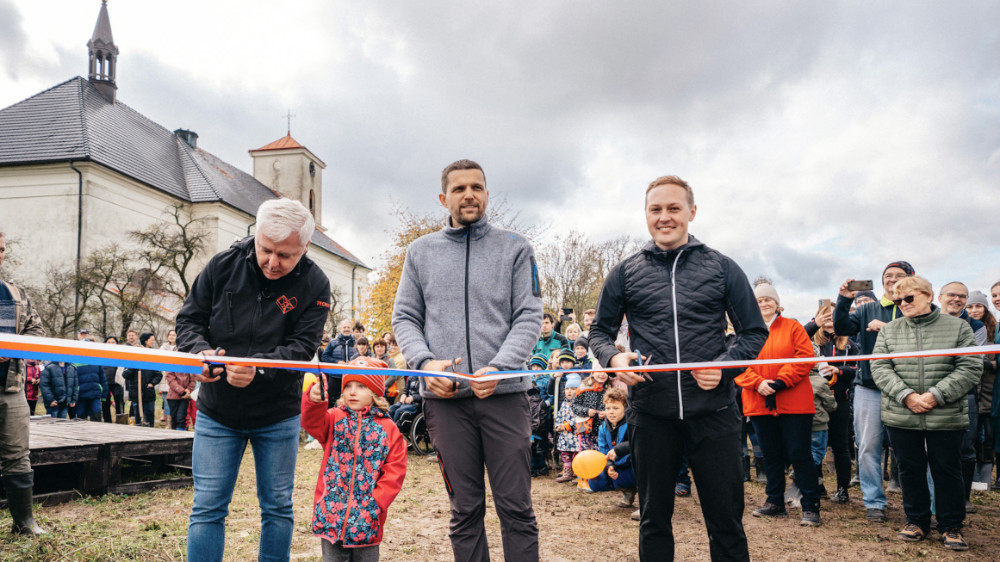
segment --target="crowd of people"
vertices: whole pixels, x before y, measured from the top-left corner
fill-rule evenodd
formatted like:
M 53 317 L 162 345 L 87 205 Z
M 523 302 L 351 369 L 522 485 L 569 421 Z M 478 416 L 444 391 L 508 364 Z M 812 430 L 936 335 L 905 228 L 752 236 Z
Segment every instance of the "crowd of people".
M 538 560 L 538 531 L 531 501 L 531 479 L 550 475 L 587 493 L 615 491 L 640 525 L 639 559 L 672 559 L 674 500 L 698 491 L 713 560 L 749 560 L 744 524 L 744 482 L 765 483 L 766 500 L 751 516 L 780 519 L 799 506 L 802 526 L 822 526 L 822 502 L 848 503 L 857 483 L 868 522 L 886 523 L 886 490 L 900 490 L 905 517 L 897 536 L 901 541 L 917 542 L 929 536 L 933 517 L 945 548 L 967 550 L 962 531 L 975 481 L 1000 490 L 1000 392 L 993 393 L 997 355 L 911 354 L 1000 343 L 1000 332 L 987 295 L 954 281 L 935 290 L 906 260 L 884 267 L 880 297 L 872 284 L 846 279 L 834 299 L 822 299 L 812 319 L 804 324 L 784 315 L 778 288 L 763 277 L 751 284 L 737 263 L 687 233 L 697 209 L 690 185 L 673 175 L 655 179 L 646 189 L 645 215 L 652 241 L 609 271 L 595 308 L 583 311 L 580 325 L 572 308 L 544 314 L 534 252 L 523 237 L 488 224 L 485 173 L 477 163 L 461 159 L 442 171 L 440 202 L 450 213 L 445 229 L 415 240 L 406 255 L 389 331 L 369 339 L 362 324 L 346 318 L 327 334 L 329 281 L 305 253 L 315 223 L 300 203 L 280 199 L 260 206 L 257 233 L 215 256 L 197 278 L 162 348 L 210 356 L 229 355 L 345 364 L 377 370 L 331 372 L 321 377 L 284 376 L 281 369 L 209 363 L 196 375 L 84 365 L 0 359 L 4 404 L 36 410 L 39 400 L 49 415 L 116 422 L 128 401 L 135 424 L 154 425 L 156 397 L 162 396 L 165 423 L 181 431 L 194 424 L 193 468 L 195 489 L 188 534 L 190 560 L 221 560 L 229 505 L 246 445 L 253 447 L 261 512 L 260 559 L 288 559 L 293 521 L 291 503 L 300 428 L 325 450 L 316 487 L 312 531 L 321 538 L 324 560 L 376 560 L 389 506 L 402 486 L 406 465 L 405 428 L 423 414 L 451 504 L 450 538 L 456 560 L 488 560 L 484 519 L 487 470 L 507 559 Z M 0 458 L 16 532 L 38 534 L 30 509 L 30 467 L 26 461 L 26 429 L 8 413 L 0 430 L 7 446 Z M 0 282 L 0 331 L 41 336 L 37 320 L 17 287 Z M 156 348 L 156 335 L 128 330 L 125 345 Z M 653 373 L 640 366 L 700 362 L 702 368 Z M 547 373 L 482 380 L 477 376 L 527 368 Z M 735 368 L 703 368 L 709 361 L 774 361 Z M 829 451 L 837 487 L 830 495 L 822 478 Z M 385 376 L 386 367 L 429 372 L 418 376 Z M 992 305 L 1000 309 L 1000 281 L 991 288 Z M 853 358 L 872 353 L 897 355 L 870 361 Z M 304 306 L 269 306 L 278 297 Z M 440 376 L 449 372 L 472 374 L 472 379 Z

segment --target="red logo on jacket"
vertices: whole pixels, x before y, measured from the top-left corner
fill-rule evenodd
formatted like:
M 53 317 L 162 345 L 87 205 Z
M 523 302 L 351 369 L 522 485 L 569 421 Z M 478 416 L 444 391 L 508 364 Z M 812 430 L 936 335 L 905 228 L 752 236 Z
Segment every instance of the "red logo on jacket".
M 276 303 L 279 308 L 283 314 L 286 314 L 297 306 L 297 301 L 296 297 L 289 298 L 283 295 L 277 299 Z

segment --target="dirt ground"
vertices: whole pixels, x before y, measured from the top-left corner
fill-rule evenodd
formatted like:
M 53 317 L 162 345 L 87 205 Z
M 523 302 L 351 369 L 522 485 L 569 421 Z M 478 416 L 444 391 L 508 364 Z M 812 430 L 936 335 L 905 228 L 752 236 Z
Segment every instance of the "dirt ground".
M 752 559 L 773 561 L 878 560 L 999 560 L 1000 492 L 973 494 L 979 513 L 968 516 L 966 538 L 972 547 L 968 553 L 951 553 L 933 538 L 914 545 L 894 540 L 903 519 L 900 495 L 890 494 L 889 524 L 867 524 L 857 488 L 851 490 L 852 502 L 846 505 L 822 504 L 823 526 L 817 529 L 798 527 L 798 511 L 793 509 L 789 518 L 770 521 L 750 517 L 750 511 L 764 502 L 763 485 L 746 484 L 746 526 Z M 191 488 L 135 495 L 88 498 L 35 511 L 42 525 L 54 533 L 42 539 L 19 538 L 0 531 L 0 560 L 184 560 L 186 545 L 186 525 L 192 498 Z M 582 493 L 571 485 L 556 483 L 551 476 L 533 479 L 533 497 L 540 530 L 541 558 L 548 561 L 637 561 L 638 523 L 630 520 L 631 510 L 616 507 L 618 495 Z M 391 508 L 381 552 L 382 560 L 452 560 L 448 535 L 449 503 L 435 462 L 411 454 L 404 488 Z M 248 450 L 227 523 L 226 559 L 238 561 L 255 559 L 259 527 L 252 458 Z M 313 493 L 322 451 L 302 450 L 299 457 L 295 490 L 295 530 L 292 549 L 293 560 L 320 560 L 319 540 L 309 532 Z M 696 493 L 678 501 L 674 518 L 677 560 L 709 560 L 708 543 Z M 503 560 L 498 520 L 490 500 L 486 520 L 492 559 Z M 0 511 L 0 527 L 10 528 L 9 514 Z

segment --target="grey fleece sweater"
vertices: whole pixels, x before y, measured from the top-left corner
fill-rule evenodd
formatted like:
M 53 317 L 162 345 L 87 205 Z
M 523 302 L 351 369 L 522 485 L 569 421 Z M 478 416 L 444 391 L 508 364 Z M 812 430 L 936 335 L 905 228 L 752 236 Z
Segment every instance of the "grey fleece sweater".
M 407 253 L 395 300 L 392 323 L 395 336 L 410 368 L 419 370 L 428 360 L 462 358 L 458 372 L 471 373 L 489 365 L 503 371 L 523 369 L 540 332 L 542 320 L 542 305 L 536 264 L 532 247 L 521 235 L 489 225 L 484 217 L 467 228 L 454 228 L 449 221 L 443 230 L 423 236 L 411 244 Z M 529 388 L 530 380 L 526 377 L 500 380 L 494 394 L 522 392 Z M 460 381 L 455 398 L 472 397 L 472 390 L 466 382 Z M 433 399 L 439 397 L 428 391 L 422 381 L 421 396 Z

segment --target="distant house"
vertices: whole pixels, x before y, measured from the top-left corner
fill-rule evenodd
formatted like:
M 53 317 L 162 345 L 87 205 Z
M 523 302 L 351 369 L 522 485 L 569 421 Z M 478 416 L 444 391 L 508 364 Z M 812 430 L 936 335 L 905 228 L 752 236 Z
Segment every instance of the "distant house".
M 254 232 L 254 216 L 261 202 L 280 197 L 297 199 L 312 211 L 317 225 L 307 254 L 327 273 L 333 289 L 348 312 L 353 309 L 371 268 L 323 232 L 321 206 L 323 161 L 289 135 L 249 152 L 255 161 L 253 176 L 197 147 L 198 134 L 184 129 L 170 130 L 117 100 L 116 69 L 118 50 L 114 43 L 106 4 L 102 3 L 92 39 L 87 43 L 90 55 L 89 78 L 75 77 L 0 111 L 0 228 L 19 241 L 16 251 L 31 275 L 42 276 L 47 264 L 67 264 L 113 242 L 128 244 L 126 233 L 167 219 L 174 204 L 187 203 L 208 233 L 209 246 L 192 268 L 196 273 L 211 256 Z

